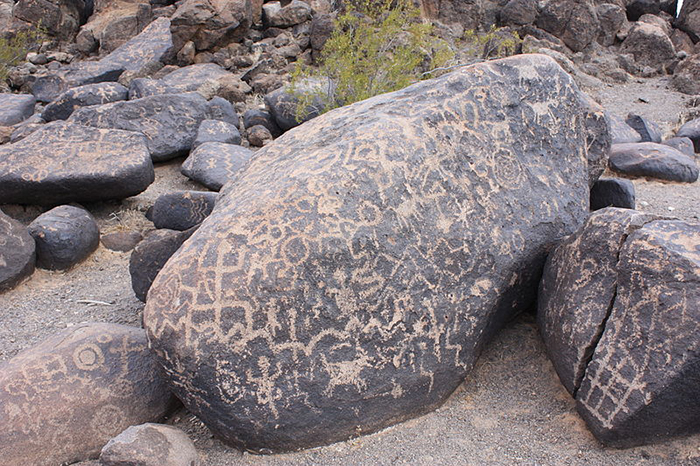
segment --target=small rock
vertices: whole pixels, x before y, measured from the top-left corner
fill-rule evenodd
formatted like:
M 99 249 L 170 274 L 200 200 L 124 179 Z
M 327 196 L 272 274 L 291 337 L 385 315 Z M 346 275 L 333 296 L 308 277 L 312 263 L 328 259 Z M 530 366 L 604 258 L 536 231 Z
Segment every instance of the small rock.
M 0 144 L 5 144 L 11 141 L 11 136 L 14 130 L 14 128 L 9 126 L 1 126 L 0 124 Z
M 662 138 L 662 133 L 658 125 L 654 122 L 642 116 L 630 113 L 626 120 L 627 125 L 628 125 L 640 134 L 641 138 L 641 142 L 649 142 L 660 143 Z
M 614 207 L 630 209 L 635 209 L 635 191 L 634 184 L 628 180 L 613 178 L 599 178 L 591 189 L 590 196 L 590 208 L 592 212 L 607 207 Z
M 641 135 L 630 126 L 620 117 L 607 111 L 605 114 L 609 124 L 612 138 L 612 144 L 631 143 L 635 143 L 643 141 Z
M 76 108 L 94 105 L 100 105 L 113 102 L 125 100 L 128 98 L 128 90 L 123 86 L 117 83 L 103 83 L 91 84 L 73 88 L 63 93 L 53 102 L 46 106 L 42 114 L 42 118 L 48 122 L 56 120 L 66 120 L 73 112 Z
M 697 118 L 687 122 L 681 126 L 675 137 L 685 137 L 690 138 L 692 142 L 696 153 L 700 152 L 700 118 Z
M 141 425 L 131 426 L 107 443 L 102 449 L 99 460 L 101 466 L 200 466 L 199 456 L 192 440 L 180 429 L 168 425 L 147 423 Z
M 140 232 L 134 231 L 127 231 L 123 232 L 117 232 L 101 235 L 101 243 L 109 250 L 120 252 L 126 252 L 132 250 L 143 238 Z
M 147 294 L 155 278 L 168 260 L 192 234 L 199 228 L 197 226 L 183 232 L 163 229 L 156 230 L 147 235 L 145 239 L 139 243 L 131 254 L 129 266 L 132 288 L 137 298 L 142 302 L 146 302 Z
M 11 126 L 21 122 L 32 116 L 36 102 L 35 96 L 28 94 L 12 94 L 0 93 L 0 126 Z
M 264 126 L 260 125 L 256 125 L 247 129 L 247 139 L 251 146 L 258 147 L 262 147 L 273 140 L 273 137 L 269 130 Z
M 689 137 L 675 137 L 661 142 L 662 144 L 670 146 L 692 158 L 695 156 L 695 152 L 693 142 Z
M 149 349 L 145 332 L 140 328 L 111 324 L 92 323 L 76 325 L 49 338 L 42 343 L 0 364 L 0 456 L 4 465 L 47 465 L 69 464 L 97 456 L 107 441 L 131 425 L 160 421 L 176 404 L 162 377 L 162 369 Z
M 40 53 L 36 53 L 30 52 L 32 53 L 28 53 L 26 59 L 31 63 L 35 65 L 43 65 L 48 64 L 49 60 L 46 54 Z
M 214 191 L 219 191 L 225 183 L 232 179 L 237 172 L 249 161 L 253 154 L 250 150 L 240 146 L 215 142 L 209 142 L 201 145 L 190 154 L 181 167 L 182 174 Z
M 278 2 L 272 2 L 263 4 L 263 20 L 268 27 L 279 27 L 284 28 L 293 26 L 304 22 L 311 19 L 312 10 L 309 4 L 299 0 L 293 0 L 284 7 Z
M 186 191 L 161 195 L 156 201 L 151 212 L 151 219 L 157 229 L 167 229 L 181 231 L 187 230 L 200 223 L 211 213 L 218 198 L 218 194 L 210 192 Z
M 241 141 L 241 137 L 240 133 L 236 127 L 224 121 L 216 120 L 204 120 L 200 126 L 197 135 L 192 147 L 195 149 L 200 145 L 207 142 L 219 142 L 240 145 Z
M 206 115 L 208 120 L 216 120 L 223 121 L 232 125 L 238 130 L 240 124 L 238 115 L 230 102 L 221 97 L 214 97 L 208 102 Z
M 35 267 L 36 251 L 35 242 L 25 226 L 6 215 L 0 209 L 0 292 L 8 290 L 14 287 L 24 279 L 32 274 Z
M 293 91 L 288 85 L 265 95 L 264 100 L 270 112 L 274 117 L 277 124 L 284 132 L 314 118 L 321 114 L 326 106 L 326 93 L 331 85 L 328 80 L 309 79 L 296 85 Z M 302 95 L 307 93 L 311 94 L 311 101 L 304 109 L 299 109 L 299 103 Z
M 68 205 L 63 205 L 50 210 L 36 218 L 28 227 L 29 232 L 36 242 L 37 267 L 50 270 L 65 270 L 87 258 L 99 246 L 99 229 L 92 215 L 87 211 L 81 208 Z
M 264 110 L 254 109 L 250 109 L 245 112 L 243 116 L 243 123 L 245 128 L 250 128 L 254 126 L 261 125 L 267 128 L 273 137 L 277 137 L 283 133 L 277 124 L 274 117 L 268 112 Z
M 609 163 L 611 169 L 628 176 L 641 176 L 665 180 L 691 183 L 696 181 L 698 177 L 698 167 L 695 161 L 686 155 L 670 146 L 647 142 L 642 143 L 634 143 L 616 144 L 612 146 Z

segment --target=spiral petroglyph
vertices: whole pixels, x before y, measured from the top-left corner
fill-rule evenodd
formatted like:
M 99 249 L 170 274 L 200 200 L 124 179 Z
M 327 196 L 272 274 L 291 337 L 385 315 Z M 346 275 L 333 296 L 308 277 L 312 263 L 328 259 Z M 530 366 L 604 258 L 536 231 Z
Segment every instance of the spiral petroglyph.
M 227 442 L 260 451 L 284 451 L 319 445 L 369 432 L 434 409 L 461 383 L 491 335 L 509 318 L 532 305 L 540 268 L 550 243 L 576 229 L 587 212 L 588 185 L 585 116 L 576 86 L 553 60 L 537 54 L 466 67 L 443 77 L 329 112 L 291 131 L 263 149 L 223 189 L 214 211 L 163 268 L 150 291 L 143 319 L 151 342 L 164 366 L 173 389 L 186 405 Z

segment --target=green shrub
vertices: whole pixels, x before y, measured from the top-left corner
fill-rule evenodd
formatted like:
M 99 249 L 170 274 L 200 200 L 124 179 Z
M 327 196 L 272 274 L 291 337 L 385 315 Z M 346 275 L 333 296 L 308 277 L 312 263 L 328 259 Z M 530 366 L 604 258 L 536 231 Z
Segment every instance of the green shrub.
M 431 75 L 425 71 L 444 67 L 455 56 L 447 43 L 431 35 L 432 26 L 421 19 L 419 11 L 410 0 L 354 0 L 336 20 L 334 32 L 325 44 L 316 69 L 300 63 L 292 74 L 291 91 L 298 98 L 297 119 L 303 121 L 310 103 L 323 102 L 323 111 L 369 98 L 376 95 L 400 89 Z M 305 90 L 297 92 L 307 82 L 320 79 L 331 79 L 333 84 L 314 91 Z
M 22 30 L 8 38 L 0 37 L 0 83 L 6 83 L 7 81 L 10 68 L 18 65 L 25 60 L 27 53 L 37 49 L 45 37 L 45 31 L 40 25 L 35 28 Z

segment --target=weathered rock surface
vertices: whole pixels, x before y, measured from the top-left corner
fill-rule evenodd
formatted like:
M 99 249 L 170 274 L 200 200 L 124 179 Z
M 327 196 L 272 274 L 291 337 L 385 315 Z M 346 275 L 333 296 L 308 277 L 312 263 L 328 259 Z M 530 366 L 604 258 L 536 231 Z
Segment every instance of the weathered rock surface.
M 570 48 L 576 52 L 580 52 L 598 37 L 598 21 L 595 8 L 589 0 L 547 0 L 541 7 L 537 20 L 537 26 L 559 38 Z
M 535 22 L 538 13 L 536 0 L 509 0 L 499 12 L 499 23 L 508 26 L 519 26 L 531 24 Z
M 660 127 L 653 121 L 640 115 L 630 113 L 626 120 L 626 124 L 638 132 L 641 137 L 641 142 L 647 142 L 660 143 L 662 139 L 662 133 Z
M 661 220 L 629 210 L 605 209 L 593 215 L 583 228 L 560 245 L 548 260 L 541 286 L 538 319 L 549 354 L 562 381 L 577 400 L 577 408 L 597 438 L 608 445 L 625 447 L 660 441 L 666 438 L 700 431 L 698 398 L 700 387 L 697 383 L 700 369 L 700 317 L 697 312 L 700 299 L 700 225 L 674 220 Z
M 33 95 L 23 94 L 14 94 L 0 93 L 0 126 L 11 126 L 21 122 L 33 115 L 36 101 Z
M 695 153 L 693 141 L 688 137 L 675 137 L 662 141 L 662 144 L 672 147 L 690 157 L 693 158 L 695 157 Z
M 172 23 L 172 32 L 179 47 L 189 41 L 193 42 L 197 50 L 207 50 L 218 45 L 226 45 L 235 38 L 243 35 L 252 24 L 253 14 L 253 8 L 250 0 L 186 0 L 180 4 L 171 19 Z
M 306 2 L 298 0 L 293 0 L 284 6 L 281 5 L 279 1 L 275 1 L 264 4 L 262 8 L 263 12 L 263 20 L 268 27 L 274 27 L 287 28 L 304 22 L 311 19 L 312 15 L 312 10 L 310 5 Z
M 68 89 L 79 86 L 108 81 L 116 81 L 124 71 L 138 71 L 149 66 L 152 62 L 165 61 L 173 49 L 173 42 L 170 30 L 170 21 L 166 18 L 158 18 L 147 27 L 138 35 L 97 62 L 81 62 L 69 65 L 58 71 L 37 77 L 31 85 L 33 94 L 42 102 L 51 102 Z
M 606 117 L 608 121 L 610 129 L 612 144 L 633 143 L 642 142 L 642 135 L 626 123 L 625 120 L 618 116 L 611 113 L 606 112 Z
M 637 21 L 644 15 L 658 15 L 661 11 L 661 5 L 659 0 L 625 0 L 628 19 L 631 21 Z
M 81 25 L 92 12 L 92 1 L 88 0 L 19 0 L 15 3 L 12 13 L 17 20 L 35 27 L 41 26 L 51 35 L 64 40 L 69 40 L 73 38 Z
M 273 137 L 279 136 L 282 132 L 280 128 L 278 127 L 274 117 L 267 111 L 255 109 L 250 109 L 243 113 L 243 124 L 246 129 L 250 128 L 254 126 L 261 125 L 265 127 L 269 130 Z
M 485 343 L 512 314 L 531 307 L 548 244 L 580 226 L 588 211 L 588 181 L 584 108 L 573 80 L 551 59 L 541 55 L 524 55 L 468 67 L 442 77 L 330 112 L 288 133 L 256 153 L 242 175 L 229 183 L 211 215 L 165 266 L 152 285 L 143 321 L 174 389 L 188 407 L 226 442 L 259 451 L 285 451 L 325 444 L 372 431 L 434 409 L 465 379 Z
M 679 15 L 674 25 L 678 28 L 688 33 L 694 42 L 698 42 L 700 39 L 700 1 L 696 0 L 683 0 L 683 4 Z
M 46 106 L 42 114 L 42 118 L 48 122 L 56 120 L 65 120 L 72 114 L 75 109 L 86 106 L 100 105 L 128 99 L 128 89 L 117 83 L 108 83 L 97 83 L 73 88 L 65 92 L 53 102 Z
M 308 80 L 297 85 L 293 90 L 287 86 L 277 89 L 265 95 L 264 99 L 267 107 L 274 118 L 279 128 L 286 131 L 314 118 L 321 114 L 325 108 L 326 104 L 323 93 L 330 85 L 327 80 Z M 311 94 L 311 102 L 303 109 L 299 108 L 302 95 L 307 93 Z
M 634 55 L 635 61 L 643 65 L 652 67 L 656 69 L 660 69 L 674 60 L 676 53 L 675 48 L 670 38 L 662 28 L 652 24 L 641 22 L 637 22 L 630 30 L 621 47 L 620 51 L 623 53 L 630 53 Z
M 12 288 L 34 272 L 35 265 L 35 243 L 25 226 L 6 215 L 0 209 L 0 292 L 8 290 Z
M 156 227 L 160 229 L 163 228 L 173 230 L 184 231 L 202 222 L 212 211 L 218 197 L 218 193 L 191 191 L 183 191 L 161 195 L 154 204 L 151 214 L 151 219 Z
M 693 143 L 695 152 L 697 153 L 700 152 L 700 117 L 692 120 L 685 123 L 679 130 L 676 135 L 678 137 L 686 137 L 690 139 Z
M 602 45 L 607 47 L 613 45 L 615 42 L 617 34 L 625 23 L 627 18 L 626 17 L 625 9 L 618 5 L 610 3 L 604 3 L 597 5 L 596 12 L 600 26 L 597 41 Z
M 635 191 L 634 184 L 628 180 L 613 178 L 601 178 L 591 187 L 590 200 L 590 209 L 594 211 L 602 209 L 606 207 L 614 207 L 631 209 L 635 209 Z
M 609 162 L 610 169 L 629 176 L 640 176 L 672 181 L 693 183 L 698 179 L 698 167 L 695 160 L 672 147 L 660 144 L 648 142 L 644 143 L 638 143 L 616 144 L 612 146 Z
M 197 147 L 184 162 L 181 168 L 181 173 L 191 179 L 198 182 L 212 190 L 218 191 L 246 165 L 253 155 L 252 151 L 241 146 L 216 142 L 207 142 Z
M 137 245 L 130 258 L 129 269 L 133 291 L 140 301 L 145 302 L 147 294 L 154 280 L 167 261 L 194 232 L 197 227 L 182 232 L 162 229 L 151 232 L 146 238 Z
M 218 80 L 224 77 L 228 77 L 232 74 L 215 63 L 205 63 L 192 65 L 178 69 L 157 80 L 142 78 L 133 81 L 130 90 L 130 99 L 145 97 L 152 95 L 185 93 L 186 92 L 198 92 L 206 98 L 212 97 L 219 87 Z
M 132 250 L 143 238 L 140 232 L 134 231 L 119 231 L 117 232 L 109 233 L 101 236 L 100 240 L 107 249 L 120 252 L 126 252 Z
M 92 215 L 84 209 L 68 205 L 63 205 L 52 209 L 38 216 L 28 227 L 29 232 L 36 242 L 36 265 L 41 268 L 51 270 L 65 270 L 87 258 L 99 246 L 99 229 Z
M 251 127 L 246 130 L 246 137 L 250 145 L 254 147 L 262 147 L 273 140 L 273 137 L 269 130 L 264 126 L 260 125 L 256 125 Z
M 143 135 L 132 132 L 91 128 L 62 122 L 55 122 L 46 125 L 18 142 L 0 146 L 0 203 L 35 204 L 47 205 L 74 202 L 89 202 L 124 198 L 141 193 L 155 180 L 153 165 Z
M 70 117 L 69 122 L 100 128 L 109 128 L 140 132 L 146 137 L 146 142 L 153 161 L 165 161 L 187 152 L 191 149 L 201 122 L 207 118 L 207 101 L 197 93 L 157 95 L 135 100 L 117 102 L 100 106 L 86 107 L 76 110 Z
M 587 161 L 589 180 L 589 185 L 591 188 L 603 173 L 608 165 L 608 161 L 612 140 L 609 122 L 604 109 L 589 96 L 582 93 L 582 105 L 585 111 L 585 124 L 587 135 Z
M 161 376 L 161 371 L 148 346 L 145 333 L 142 329 L 113 324 L 82 324 L 59 333 L 40 344 L 0 364 L 0 456 L 6 466 L 52 466 L 96 457 L 103 445 L 110 439 L 131 425 L 161 420 L 174 402 Z
M 162 424 L 148 423 L 130 427 L 116 437 L 110 440 L 103 448 L 100 455 L 100 466 L 200 466 L 199 456 L 192 440 L 181 430 L 175 427 Z
M 237 128 L 233 125 L 224 121 L 218 120 L 204 120 L 200 125 L 195 139 L 191 148 L 195 149 L 200 145 L 209 142 L 216 142 L 240 145 L 241 141 L 241 135 Z

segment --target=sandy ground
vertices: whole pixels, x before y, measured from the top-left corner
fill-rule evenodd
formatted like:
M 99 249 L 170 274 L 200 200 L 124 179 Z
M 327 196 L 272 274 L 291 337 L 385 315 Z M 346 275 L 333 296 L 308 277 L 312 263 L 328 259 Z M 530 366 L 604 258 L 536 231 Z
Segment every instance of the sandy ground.
M 183 409 L 168 421 L 187 431 L 198 446 L 204 465 L 401 465 L 505 465 L 520 464 L 543 465 L 700 465 L 700 435 L 651 446 L 623 450 L 605 449 L 593 438 L 576 412 L 575 404 L 559 381 L 546 355 L 532 316 L 525 314 L 505 328 L 486 349 L 473 372 L 455 394 L 437 411 L 371 435 L 325 447 L 292 454 L 269 456 L 254 456 L 230 449 L 214 438 L 204 425 Z M 28 281 L 0 296 L 0 361 L 11 357 L 57 331 L 84 322 L 95 321 L 139 325 L 143 306 L 132 294 L 128 270 L 129 253 L 112 252 L 101 246 L 89 259 L 66 273 L 37 270 Z M 666 79 L 660 78 L 588 91 L 608 109 L 622 116 L 634 111 L 657 121 L 670 137 L 684 115 L 694 111 L 690 97 L 668 91 Z M 153 227 L 142 215 L 160 194 L 177 189 L 202 189 L 179 174 L 180 159 L 157 167 L 157 180 L 145 193 L 118 203 L 103 203 L 87 206 L 96 217 L 103 233 L 123 229 L 146 230 Z M 700 220 L 700 181 L 691 185 L 635 180 L 639 210 L 696 221 Z M 4 206 L 7 213 L 26 223 L 40 213 L 38 209 Z

